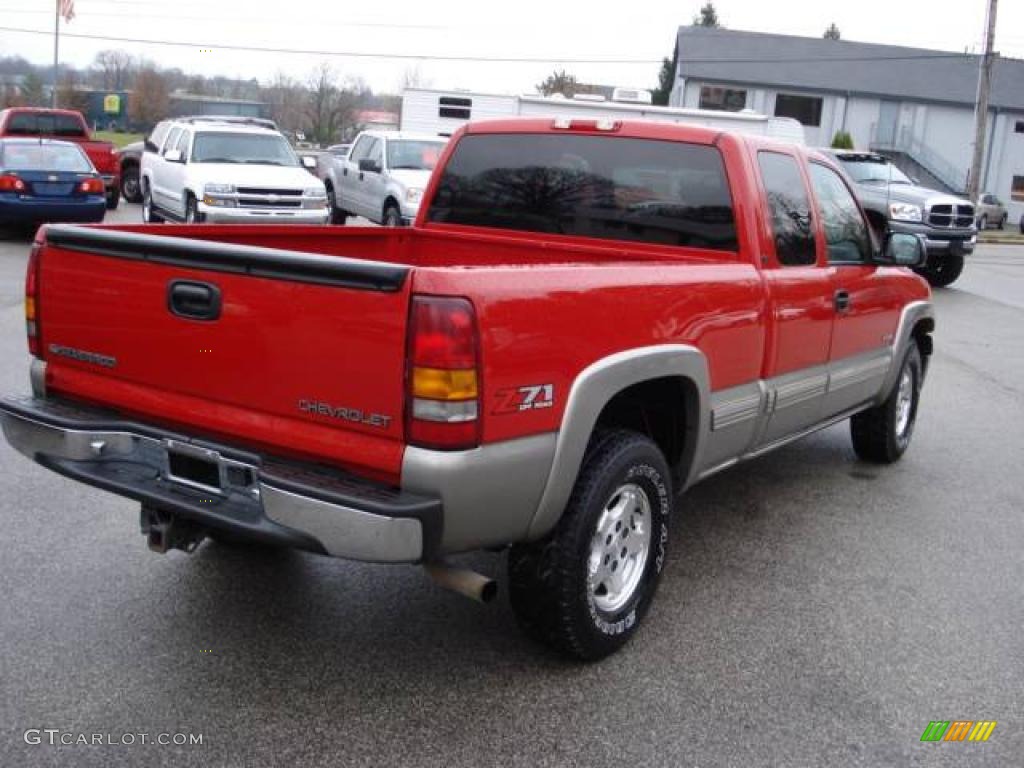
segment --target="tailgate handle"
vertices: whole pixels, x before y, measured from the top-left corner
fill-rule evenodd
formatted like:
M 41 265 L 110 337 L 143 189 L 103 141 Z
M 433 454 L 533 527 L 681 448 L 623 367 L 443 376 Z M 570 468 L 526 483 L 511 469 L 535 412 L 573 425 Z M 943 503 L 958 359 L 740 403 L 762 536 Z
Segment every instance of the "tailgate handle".
M 214 285 L 195 281 L 177 280 L 171 282 L 168 287 L 168 309 L 174 314 L 187 319 L 210 321 L 218 319 L 221 311 L 221 293 L 219 288 Z

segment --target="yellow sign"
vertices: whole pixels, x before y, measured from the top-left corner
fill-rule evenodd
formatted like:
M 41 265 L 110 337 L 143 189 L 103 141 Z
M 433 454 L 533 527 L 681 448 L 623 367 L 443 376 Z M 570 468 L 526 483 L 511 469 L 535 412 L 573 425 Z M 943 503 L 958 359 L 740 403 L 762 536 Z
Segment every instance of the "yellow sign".
M 103 100 L 103 111 L 108 114 L 120 114 L 121 110 L 121 97 L 117 94 L 107 94 Z

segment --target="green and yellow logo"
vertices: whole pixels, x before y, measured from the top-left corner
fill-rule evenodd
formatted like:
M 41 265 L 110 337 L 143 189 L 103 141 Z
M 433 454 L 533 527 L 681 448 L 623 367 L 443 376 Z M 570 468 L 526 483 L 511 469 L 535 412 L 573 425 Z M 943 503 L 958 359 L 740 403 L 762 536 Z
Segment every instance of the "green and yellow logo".
M 959 741 L 984 742 L 989 739 L 998 721 L 930 721 L 920 739 L 922 742 Z

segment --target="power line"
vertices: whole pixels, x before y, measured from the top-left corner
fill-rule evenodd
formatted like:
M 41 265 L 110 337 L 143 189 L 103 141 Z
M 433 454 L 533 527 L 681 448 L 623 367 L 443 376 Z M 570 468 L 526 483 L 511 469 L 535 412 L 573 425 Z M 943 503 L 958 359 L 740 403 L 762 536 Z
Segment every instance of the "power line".
M 238 45 L 203 42 L 172 41 L 129 37 L 62 32 L 63 37 L 102 41 L 203 49 L 215 49 L 235 51 L 376 59 L 451 61 L 462 62 L 572 64 L 656 65 L 661 63 L 661 59 L 598 59 L 551 57 L 506 57 L 385 53 L 358 51 L 338 51 Z M 684 60 L 689 64 L 729 64 L 740 63 L 757 64 L 796 63 L 808 64 L 862 62 L 914 61 L 921 60 L 958 59 L 966 58 L 965 54 L 951 52 L 913 55 L 879 56 L 764 58 L 688 58 Z M 47 36 L 52 35 L 51 31 L 0 26 L 0 31 Z

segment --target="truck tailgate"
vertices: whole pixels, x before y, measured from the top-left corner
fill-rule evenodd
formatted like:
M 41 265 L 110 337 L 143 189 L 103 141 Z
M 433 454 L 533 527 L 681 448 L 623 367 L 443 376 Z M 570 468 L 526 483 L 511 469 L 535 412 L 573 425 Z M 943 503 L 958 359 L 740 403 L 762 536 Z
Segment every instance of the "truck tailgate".
M 410 284 L 408 266 L 158 235 L 64 226 L 47 229 L 47 242 L 40 255 L 40 330 L 49 389 L 195 432 L 236 438 L 250 445 L 288 455 L 325 458 L 384 477 L 396 478 L 401 459 L 405 340 Z

